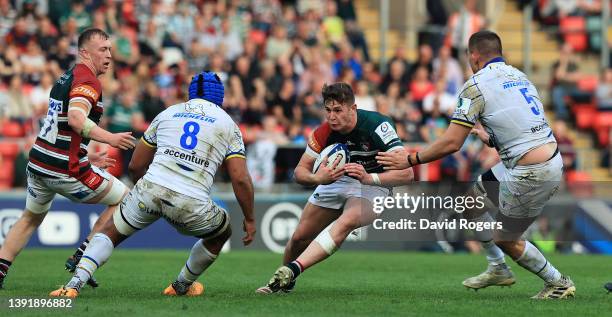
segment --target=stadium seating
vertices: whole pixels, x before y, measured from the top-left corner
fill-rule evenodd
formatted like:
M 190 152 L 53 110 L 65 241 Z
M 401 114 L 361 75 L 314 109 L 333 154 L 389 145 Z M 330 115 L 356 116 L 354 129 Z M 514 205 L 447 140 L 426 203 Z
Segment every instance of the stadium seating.
M 14 163 L 16 158 L 20 151 L 19 145 L 16 143 L 12 143 L 4 142 L 0 144 L 0 184 L 0 190 L 7 190 L 11 188 L 13 183 L 14 173 Z
M 563 35 L 564 41 L 571 44 L 575 52 L 582 52 L 586 50 L 588 46 L 588 38 L 586 32 L 586 22 L 584 17 L 578 16 L 570 16 L 560 19 L 560 30 Z
M 8 121 L 4 123 L 3 122 L 2 127 L 0 133 L 2 136 L 9 137 L 17 138 L 25 136 L 25 132 L 23 126 L 20 124 L 16 122 L 12 121 Z

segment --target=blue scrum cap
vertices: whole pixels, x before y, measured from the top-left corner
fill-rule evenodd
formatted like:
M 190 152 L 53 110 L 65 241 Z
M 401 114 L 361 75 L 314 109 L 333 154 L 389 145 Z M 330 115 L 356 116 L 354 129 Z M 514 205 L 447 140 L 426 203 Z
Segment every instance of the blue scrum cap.
M 189 86 L 189 99 L 200 98 L 204 99 L 213 103 L 219 106 L 223 105 L 224 93 L 224 88 L 223 84 L 218 76 L 213 72 L 208 72 L 206 71 L 201 73 L 194 76 Z

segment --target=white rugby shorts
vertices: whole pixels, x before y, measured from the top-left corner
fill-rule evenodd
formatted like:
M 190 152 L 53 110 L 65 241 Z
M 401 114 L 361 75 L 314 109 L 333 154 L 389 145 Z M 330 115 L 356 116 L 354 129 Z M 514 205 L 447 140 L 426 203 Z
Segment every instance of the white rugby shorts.
M 217 206 L 212 200 L 204 201 L 187 196 L 155 183 L 143 179 L 139 180 L 129 194 L 125 197 L 120 206 L 115 212 L 113 218 L 115 226 L 121 234 L 130 235 L 138 230 L 143 229 L 157 220 L 161 217 L 167 221 L 181 233 L 206 239 L 212 238 L 224 232 L 230 222 L 229 216 L 225 210 Z
M 321 207 L 333 209 L 342 209 L 344 206 L 348 198 L 353 197 L 363 198 L 373 203 L 376 197 L 387 197 L 390 193 L 390 189 L 385 187 L 370 185 L 365 185 L 353 178 L 347 176 L 343 176 L 335 182 L 327 185 L 319 185 L 308 199 L 308 202 L 314 205 Z
M 106 171 L 92 165 L 91 172 L 87 172 L 79 179 L 73 177 L 61 178 L 44 177 L 27 171 L 27 181 L 28 185 L 27 190 L 26 209 L 34 213 L 39 214 L 46 213 L 51 207 L 52 201 L 57 193 L 75 202 L 87 203 L 108 189 L 108 186 L 112 186 L 106 195 L 99 200 L 95 204 L 114 205 L 120 203 L 127 188 L 122 182 Z

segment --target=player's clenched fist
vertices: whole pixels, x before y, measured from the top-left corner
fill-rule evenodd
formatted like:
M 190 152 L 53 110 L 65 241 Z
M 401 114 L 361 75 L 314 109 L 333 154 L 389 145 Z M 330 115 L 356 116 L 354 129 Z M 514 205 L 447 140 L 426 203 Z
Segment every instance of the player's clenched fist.
M 132 132 L 120 132 L 122 133 L 118 133 L 112 134 L 112 136 L 108 143 L 109 144 L 114 147 L 117 148 L 124 150 L 131 149 L 135 147 L 135 143 L 136 139 L 132 136 Z

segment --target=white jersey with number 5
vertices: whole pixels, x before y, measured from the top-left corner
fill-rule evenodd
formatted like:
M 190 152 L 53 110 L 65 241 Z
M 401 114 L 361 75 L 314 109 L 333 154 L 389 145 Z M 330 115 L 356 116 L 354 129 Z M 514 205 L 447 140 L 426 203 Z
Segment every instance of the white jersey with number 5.
M 536 89 L 523 72 L 505 63 L 502 58 L 497 58 L 487 63 L 485 67 L 470 77 L 463 87 L 454 113 L 451 122 L 469 127 L 473 127 L 478 120 L 488 133 L 504 164 L 508 168 L 513 168 L 521 157 L 530 150 L 547 143 L 556 142 L 545 116 L 542 104 Z
M 153 121 L 144 134 L 143 139 L 144 143 L 156 148 L 155 157 L 143 179 L 197 199 L 207 201 L 216 171 L 225 159 L 236 157 L 245 157 L 245 150 L 242 136 L 238 127 L 226 112 L 214 104 L 202 99 L 193 99 L 187 102 L 174 105 L 160 113 Z

